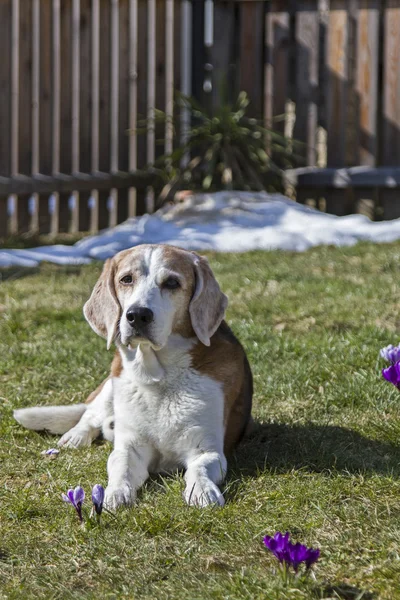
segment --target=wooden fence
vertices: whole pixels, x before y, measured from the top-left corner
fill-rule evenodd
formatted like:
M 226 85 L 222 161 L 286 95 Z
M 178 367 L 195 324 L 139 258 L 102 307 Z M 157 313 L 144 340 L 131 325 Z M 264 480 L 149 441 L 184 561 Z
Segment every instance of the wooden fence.
M 213 78 L 213 102 L 218 102 L 218 81 L 228 76 L 231 95 L 245 89 L 252 99 L 254 116 L 262 116 L 269 125 L 275 115 L 285 115 L 284 119 L 273 125 L 275 129 L 304 143 L 303 168 L 289 173 L 287 179 L 297 187 L 297 200 L 308 201 L 336 214 L 361 211 L 378 218 L 400 217 L 400 0 L 271 0 L 267 2 L 243 0 L 239 2 L 214 2 L 214 42 L 208 48 L 200 43 L 193 50 L 198 66 L 207 63 Z M 197 4 L 197 28 L 201 28 L 201 7 Z M 205 95 L 199 88 L 193 90 L 198 96 Z
M 155 107 L 172 117 L 174 88 L 186 90 L 190 66 L 181 51 L 182 42 L 187 43 L 181 21 L 186 18 L 190 3 L 186 0 L 0 0 L 0 236 L 31 231 L 52 232 L 96 230 L 120 222 L 129 216 L 152 209 L 151 178 L 136 171 L 154 160 L 157 150 L 153 126 Z M 135 133 L 138 117 L 150 119 L 147 135 L 139 136 Z M 166 125 L 164 151 L 172 148 L 172 126 Z
M 158 152 L 172 149 L 173 133 L 170 122 L 166 127 L 164 147 L 158 148 L 152 123 L 155 107 L 173 115 L 173 90 L 179 90 L 213 106 L 220 102 L 223 87 L 231 96 L 244 89 L 250 94 L 252 113 L 270 123 L 277 114 L 285 117 L 273 125 L 277 130 L 304 142 L 304 169 L 290 174 L 300 201 L 310 201 L 340 215 L 366 208 L 371 216 L 400 217 L 400 66 L 400 0 L 0 0 L 0 237 L 10 233 L 97 230 L 153 208 L 152 178 L 139 173 L 141 168 L 153 161 Z M 150 126 L 145 136 L 135 135 L 138 116 L 149 117 Z M 188 117 L 182 113 L 180 135 L 184 137 Z

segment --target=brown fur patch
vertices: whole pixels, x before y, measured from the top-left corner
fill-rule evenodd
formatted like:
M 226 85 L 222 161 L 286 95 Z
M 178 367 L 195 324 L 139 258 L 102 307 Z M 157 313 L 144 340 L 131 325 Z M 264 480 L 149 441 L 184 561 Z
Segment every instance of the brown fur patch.
M 192 358 L 192 367 L 203 374 L 221 382 L 223 386 L 225 399 L 224 414 L 225 433 L 224 446 L 225 453 L 229 453 L 241 440 L 249 423 L 251 412 L 253 387 L 251 370 L 244 350 L 224 320 L 216 333 L 212 336 L 210 348 L 205 346 L 199 342 L 191 352 Z
M 121 356 L 118 350 L 116 350 L 111 366 L 111 376 L 114 377 L 119 377 L 123 369 L 122 360 Z
M 107 381 L 112 377 L 119 377 L 123 369 L 122 364 L 122 360 L 119 351 L 117 350 L 114 356 L 111 366 L 111 372 L 109 376 L 105 379 L 102 382 L 88 397 L 85 402 L 88 404 L 94 401 L 94 400 L 102 390 Z
M 94 401 L 95 399 L 102 390 L 107 381 L 111 378 L 110 377 L 109 375 L 95 390 L 91 392 L 85 401 L 86 404 L 88 404 Z

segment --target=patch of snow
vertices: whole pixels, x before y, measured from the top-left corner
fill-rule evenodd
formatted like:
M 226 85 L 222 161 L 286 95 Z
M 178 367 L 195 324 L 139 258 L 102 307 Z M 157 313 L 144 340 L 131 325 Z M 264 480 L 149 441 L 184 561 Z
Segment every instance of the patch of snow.
M 361 240 L 379 242 L 389 242 L 400 239 L 400 219 L 372 223 L 366 216 L 358 215 L 336 217 L 297 203 L 279 194 L 225 191 L 212 194 L 199 194 L 186 198 L 182 203 L 164 207 L 153 214 L 129 219 L 120 225 L 84 239 L 72 246 L 55 245 L 23 250 L 0 250 L 0 268 L 14 266 L 28 267 L 37 266 L 42 260 L 62 265 L 71 264 L 85 264 L 94 259 L 105 260 L 121 250 L 143 243 L 167 243 L 187 249 L 202 251 L 241 252 L 260 249 L 267 250 L 279 249 L 293 251 L 303 251 L 318 245 L 350 246 Z

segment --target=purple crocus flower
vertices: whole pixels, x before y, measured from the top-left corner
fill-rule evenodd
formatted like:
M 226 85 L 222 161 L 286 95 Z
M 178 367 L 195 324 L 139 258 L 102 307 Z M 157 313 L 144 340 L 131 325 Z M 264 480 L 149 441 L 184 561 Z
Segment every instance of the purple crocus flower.
M 381 349 L 380 352 L 380 356 L 393 365 L 400 361 L 400 345 L 396 347 L 390 344 L 386 347 Z
M 306 546 L 299 543 L 293 544 L 289 542 L 288 552 L 291 566 L 293 566 L 295 572 L 297 572 L 300 564 L 303 562 L 306 563 L 306 568 L 308 569 L 318 560 L 320 553 L 320 549 L 307 548 Z
M 308 569 L 319 559 L 320 553 L 320 549 L 316 549 L 310 548 L 308 550 L 308 554 L 306 558 L 306 568 Z
M 95 484 L 92 490 L 92 500 L 94 509 L 97 515 L 100 516 L 102 512 L 103 507 L 104 495 L 104 489 L 102 485 L 99 484 Z
M 287 562 L 289 557 L 288 552 L 289 539 L 289 535 L 288 531 L 284 536 L 281 532 L 277 532 L 273 537 L 267 535 L 262 539 L 265 545 L 274 555 L 278 559 L 280 563 Z
M 277 559 L 287 567 L 292 566 L 296 574 L 301 563 L 305 563 L 307 571 L 318 560 L 320 553 L 320 549 L 306 548 L 308 547 L 299 543 L 293 544 L 289 539 L 289 533 L 284 534 L 277 532 L 273 537 L 269 536 L 265 536 L 263 540 L 266 547 L 275 555 Z
M 293 567 L 296 573 L 301 562 L 305 562 L 308 554 L 308 550 L 306 546 L 299 543 L 294 544 L 290 543 L 289 544 L 288 548 L 289 562 Z
M 85 496 L 85 492 L 81 486 L 78 486 L 74 489 L 69 489 L 67 494 L 62 494 L 63 501 L 70 503 L 75 509 L 81 522 L 83 522 L 82 513 L 82 506 Z
M 399 389 L 400 389 L 400 361 L 395 364 L 383 369 L 382 372 L 383 377 Z

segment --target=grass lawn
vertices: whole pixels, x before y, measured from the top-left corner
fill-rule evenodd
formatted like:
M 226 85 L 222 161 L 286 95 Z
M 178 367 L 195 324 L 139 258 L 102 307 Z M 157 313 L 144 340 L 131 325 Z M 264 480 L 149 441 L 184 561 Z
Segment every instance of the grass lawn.
M 221 510 L 188 508 L 182 500 L 182 477 L 155 478 L 146 485 L 135 508 L 121 510 L 116 517 L 105 515 L 101 526 L 81 529 L 73 509 L 62 502 L 60 493 L 80 483 L 88 493 L 94 483 L 106 484 L 106 463 L 111 446 L 104 442 L 79 451 L 63 450 L 55 460 L 41 456 L 41 451 L 55 445 L 55 438 L 22 430 L 12 419 L 12 408 L 42 404 L 63 404 L 82 401 L 107 372 L 112 355 L 84 321 L 81 310 L 101 269 L 99 263 L 76 270 L 46 266 L 35 272 L 5 274 L 0 290 L 0 598 L 40 598 L 53 599 L 110 598 L 195 599 L 400 598 L 400 393 L 380 376 L 379 348 L 400 341 L 399 284 L 400 244 L 382 245 L 362 244 L 348 249 L 320 248 L 301 254 L 279 252 L 208 256 L 230 303 L 227 320 L 246 347 L 255 377 L 254 414 L 259 422 L 253 437 L 245 441 L 231 460 L 225 488 L 226 506 Z M 314 570 L 316 577 L 283 584 L 274 558 L 263 548 L 262 535 L 289 530 L 294 539 L 321 548 L 321 558 Z

